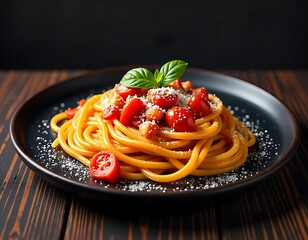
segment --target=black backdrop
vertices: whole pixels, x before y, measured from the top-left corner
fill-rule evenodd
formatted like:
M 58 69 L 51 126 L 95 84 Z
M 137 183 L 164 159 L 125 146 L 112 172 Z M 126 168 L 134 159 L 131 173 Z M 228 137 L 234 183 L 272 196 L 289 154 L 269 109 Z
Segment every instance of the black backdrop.
M 219 68 L 255 69 L 276 68 L 308 68 L 308 0 L 262 0 L 252 1 L 246 0 L 220 1 L 198 0 L 172 1 L 154 0 L 150 1 L 134 0 L 129 1 L 109 0 L 65 0 L 61 1 L 51 0 L 0 0 L 0 69 L 51 69 L 98 68 L 111 66 L 145 64 L 160 64 L 172 59 L 181 59 L 188 62 L 190 66 L 212 69 Z

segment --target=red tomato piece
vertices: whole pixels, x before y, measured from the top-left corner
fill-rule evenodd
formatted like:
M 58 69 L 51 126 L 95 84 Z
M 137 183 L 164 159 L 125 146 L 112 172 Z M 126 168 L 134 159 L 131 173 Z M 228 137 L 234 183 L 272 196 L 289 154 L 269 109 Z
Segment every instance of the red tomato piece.
M 204 117 L 210 113 L 212 112 L 211 107 L 208 101 L 208 95 L 207 91 L 203 88 L 200 88 L 200 90 L 193 93 L 193 94 L 188 103 L 190 109 L 197 118 Z
M 139 94 L 141 92 L 141 88 L 132 88 L 126 87 L 120 84 L 117 84 L 115 87 L 115 91 L 125 100 L 126 100 L 128 96 L 133 96 Z
M 203 96 L 202 97 L 206 99 L 207 100 L 209 99 L 208 92 L 208 90 L 203 87 L 199 88 L 193 90 L 193 95 L 199 94 Z
M 165 119 L 168 126 L 172 128 L 177 132 L 189 132 L 194 131 L 195 127 L 195 121 L 193 113 L 188 109 L 183 107 L 174 107 L 170 109 L 169 109 L 165 115 Z
M 77 107 L 75 108 L 69 108 L 65 110 L 65 112 L 67 116 L 68 119 L 72 119 L 77 112 L 78 111 Z
M 172 88 L 168 87 L 170 88 L 162 88 L 150 89 L 147 94 L 147 97 L 148 101 L 155 105 L 157 105 L 162 108 L 164 109 L 168 109 L 172 107 L 177 103 L 178 99 L 178 94 L 176 90 Z
M 131 122 L 131 126 L 132 126 L 138 129 L 139 127 L 145 120 L 144 116 L 143 116 L 140 114 L 136 114 L 133 118 Z
M 184 81 L 186 82 L 182 82 L 183 90 L 184 88 L 186 92 L 189 92 L 193 90 L 194 88 L 194 87 L 191 81 Z
M 120 175 L 120 166 L 119 162 L 115 156 L 114 155 L 114 154 L 108 151 L 101 151 L 94 155 L 91 160 L 89 167 L 89 171 L 91 175 L 94 179 L 107 181 L 108 182 L 112 183 L 116 182 Z
M 106 107 L 103 112 L 103 117 L 106 121 L 107 120 L 113 121 L 115 119 L 119 119 L 121 112 L 119 108 L 117 106 L 113 105 L 110 105 Z
M 151 107 L 146 110 L 146 119 L 150 121 L 154 120 L 155 121 L 159 121 L 163 118 L 164 114 L 164 112 L 159 106 L 155 105 Z
M 155 123 L 150 121 L 146 121 L 144 122 L 139 126 L 139 130 L 142 135 L 146 138 L 149 139 L 153 138 L 156 134 L 158 129 L 158 125 Z
M 112 105 L 113 105 L 119 108 L 120 109 L 122 109 L 125 104 L 125 100 L 117 93 L 115 92 L 110 96 L 109 100 L 109 104 Z
M 78 104 L 79 104 L 80 108 L 81 107 L 86 103 L 86 100 L 85 99 L 81 99 Z
M 120 118 L 120 122 L 126 126 L 131 125 L 134 119 L 134 118 L 138 118 L 139 115 L 144 111 L 145 111 L 146 107 L 145 103 L 140 99 L 138 98 L 133 98 L 125 105 L 121 113 Z
M 175 80 L 168 85 L 175 86 L 177 88 L 183 89 L 183 86 L 181 81 L 179 78 Z
M 66 113 L 68 119 L 72 119 L 77 112 L 86 102 L 86 100 L 84 99 L 82 99 L 78 102 L 78 106 L 74 108 L 69 108 L 65 110 L 65 114 Z

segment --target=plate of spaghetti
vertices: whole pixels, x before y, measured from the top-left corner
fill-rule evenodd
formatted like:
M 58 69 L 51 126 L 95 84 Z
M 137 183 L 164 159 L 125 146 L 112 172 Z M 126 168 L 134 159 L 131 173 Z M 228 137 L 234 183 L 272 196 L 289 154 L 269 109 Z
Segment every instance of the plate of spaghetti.
M 151 200 L 168 199 L 180 196 L 184 198 L 188 197 L 205 196 L 233 191 L 263 179 L 280 169 L 291 157 L 296 149 L 299 137 L 299 129 L 292 112 L 277 99 L 262 89 L 238 79 L 199 69 L 187 68 L 187 63 L 180 60 L 174 60 L 163 64 L 160 68 L 150 67 L 122 67 L 105 69 L 83 76 L 68 80 L 46 89 L 25 102 L 13 115 L 10 128 L 11 137 L 15 147 L 24 162 L 34 171 L 44 179 L 60 188 L 83 197 L 95 199 L 138 198 Z

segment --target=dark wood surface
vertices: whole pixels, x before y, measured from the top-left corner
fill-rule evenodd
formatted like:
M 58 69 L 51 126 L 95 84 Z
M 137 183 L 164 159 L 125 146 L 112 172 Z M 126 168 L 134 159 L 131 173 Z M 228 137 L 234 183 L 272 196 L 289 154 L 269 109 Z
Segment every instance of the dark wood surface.
M 205 202 L 196 202 L 176 203 L 172 206 L 149 206 L 141 209 L 129 203 L 124 203 L 120 206 L 115 204 L 91 202 L 71 195 L 58 189 L 40 178 L 21 161 L 14 148 L 9 135 L 9 124 L 12 115 L 17 106 L 27 99 L 48 86 L 64 81 L 70 77 L 82 74 L 87 71 L 0 71 L 0 213 L 0 239 L 308 239 L 308 216 L 307 212 L 308 202 L 308 183 L 307 179 L 308 159 L 308 100 L 307 96 L 308 88 L 308 71 L 277 70 L 273 71 L 255 71 L 218 71 L 225 74 L 233 76 L 254 84 L 266 90 L 275 96 L 292 109 L 298 120 L 301 130 L 301 142 L 296 154 L 287 165 L 276 174 L 259 184 L 232 195 L 211 199 Z

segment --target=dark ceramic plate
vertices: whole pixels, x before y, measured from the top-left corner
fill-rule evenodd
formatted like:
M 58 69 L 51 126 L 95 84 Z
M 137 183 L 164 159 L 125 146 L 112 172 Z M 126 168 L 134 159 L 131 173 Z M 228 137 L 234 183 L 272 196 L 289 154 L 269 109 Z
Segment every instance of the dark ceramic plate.
M 182 79 L 191 80 L 196 87 L 203 86 L 213 93 L 220 97 L 233 113 L 237 117 L 251 128 L 257 136 L 257 144 L 250 152 L 247 162 L 239 169 L 222 175 L 210 177 L 190 177 L 176 182 L 165 184 L 159 184 L 148 181 L 132 181 L 122 180 L 115 184 L 94 181 L 89 177 L 87 168 L 75 160 L 69 157 L 60 149 L 53 149 L 49 146 L 56 135 L 49 129 L 49 121 L 54 114 L 70 106 L 75 106 L 78 99 L 85 98 L 114 86 L 130 68 L 124 67 L 97 71 L 92 74 L 72 79 L 46 89 L 25 102 L 15 113 L 11 121 L 10 131 L 12 140 L 18 153 L 27 166 L 44 179 L 58 187 L 82 197 L 99 200 L 104 199 L 138 199 L 143 201 L 181 199 L 188 199 L 192 197 L 207 197 L 222 193 L 230 192 L 240 189 L 261 180 L 277 171 L 291 158 L 296 149 L 299 138 L 299 128 L 293 115 L 281 102 L 271 95 L 258 87 L 237 79 L 223 75 L 196 69 L 187 69 Z

